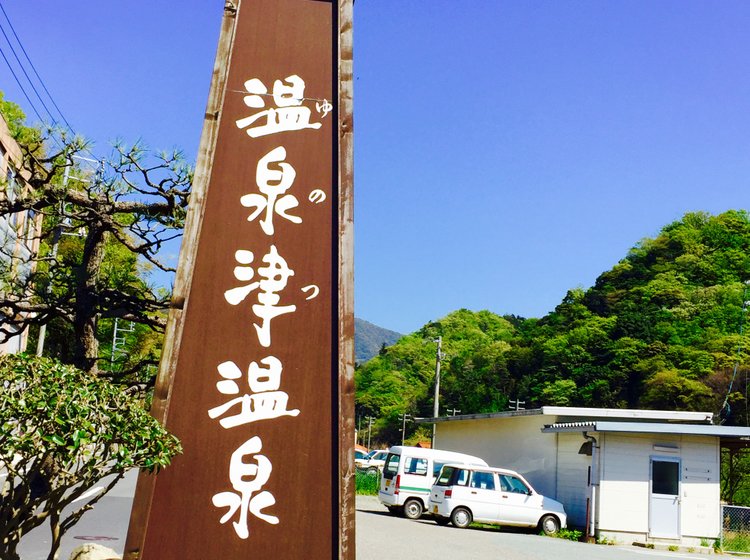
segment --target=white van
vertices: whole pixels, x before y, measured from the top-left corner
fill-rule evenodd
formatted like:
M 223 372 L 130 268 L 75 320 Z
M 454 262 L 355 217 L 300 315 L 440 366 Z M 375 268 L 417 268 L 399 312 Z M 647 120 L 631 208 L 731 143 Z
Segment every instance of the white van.
M 383 469 L 378 499 L 394 514 L 403 513 L 408 519 L 418 519 L 426 508 L 430 495 L 430 490 L 443 465 L 447 463 L 458 463 L 471 465 L 486 466 L 487 464 L 483 459 L 469 455 L 450 451 L 403 446 L 392 446 L 389 451 Z
M 562 528 L 566 527 L 567 516 L 561 503 L 539 494 L 533 488 L 519 473 L 506 469 L 490 467 L 471 467 L 465 464 L 459 465 L 450 464 L 444 466 L 431 491 L 428 507 L 436 522 L 441 526 L 450 523 L 459 528 L 468 527 L 473 521 L 501 525 L 537 527 L 549 535 L 555 534 Z

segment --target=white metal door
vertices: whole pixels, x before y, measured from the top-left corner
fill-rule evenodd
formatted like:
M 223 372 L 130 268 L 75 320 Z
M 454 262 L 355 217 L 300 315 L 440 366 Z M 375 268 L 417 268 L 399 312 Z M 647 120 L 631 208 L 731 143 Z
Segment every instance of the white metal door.
M 516 476 L 499 474 L 500 488 L 500 504 L 499 521 L 512 524 L 535 525 L 539 520 L 542 507 L 542 496 L 532 493 L 529 487 Z
M 680 458 L 651 457 L 650 484 L 651 488 L 649 517 L 650 521 L 650 536 L 661 538 L 680 538 Z
M 492 521 L 497 519 L 499 508 L 499 497 L 500 493 L 496 491 L 497 486 L 497 479 L 495 474 L 491 472 L 474 471 L 467 491 L 469 495 L 466 505 L 472 510 L 474 519 Z

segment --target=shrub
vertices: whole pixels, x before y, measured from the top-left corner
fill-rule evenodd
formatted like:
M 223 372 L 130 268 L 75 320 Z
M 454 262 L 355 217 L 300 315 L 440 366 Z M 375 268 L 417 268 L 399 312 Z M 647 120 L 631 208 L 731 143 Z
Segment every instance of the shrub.
M 363 472 L 356 472 L 355 485 L 356 494 L 369 495 L 377 495 L 379 490 L 381 476 L 379 475 L 368 474 Z
M 21 536 L 49 520 L 52 537 L 48 559 L 53 559 L 64 533 L 133 467 L 154 471 L 169 464 L 172 457 L 181 451 L 179 442 L 148 414 L 141 401 L 104 379 L 90 376 L 79 370 L 50 359 L 21 355 L 0 355 L 0 473 L 5 474 L 0 491 L 0 557 L 4 560 L 20 560 L 16 550 Z M 63 517 L 63 509 L 82 497 L 96 483 L 111 475 L 102 489 L 83 501 L 82 505 Z
M 573 529 L 561 528 L 557 533 L 551 536 L 558 538 L 574 541 L 580 541 L 583 535 L 582 531 Z

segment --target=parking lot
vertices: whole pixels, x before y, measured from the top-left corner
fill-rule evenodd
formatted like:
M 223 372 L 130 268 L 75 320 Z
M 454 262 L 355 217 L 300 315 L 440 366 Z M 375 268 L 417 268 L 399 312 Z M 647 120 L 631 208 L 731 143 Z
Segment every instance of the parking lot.
M 551 560 L 642 560 L 662 558 L 707 558 L 703 555 L 650 550 L 628 546 L 608 546 L 579 543 L 561 539 L 540 536 L 533 532 L 509 529 L 457 529 L 450 526 L 442 527 L 429 520 L 412 521 L 391 516 L 374 496 L 357 496 L 356 526 L 357 560 L 411 560 L 415 558 L 434 559 L 479 560 Z

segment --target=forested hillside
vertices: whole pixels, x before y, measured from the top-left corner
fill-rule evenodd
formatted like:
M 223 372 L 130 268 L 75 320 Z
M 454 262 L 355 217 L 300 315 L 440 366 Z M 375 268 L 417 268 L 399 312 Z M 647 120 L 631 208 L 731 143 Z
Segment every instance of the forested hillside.
M 526 408 L 548 405 L 657 408 L 719 412 L 729 389 L 737 356 L 741 359 L 727 407 L 722 412 L 728 423 L 747 424 L 746 384 L 749 338 L 740 334 L 750 272 L 750 217 L 744 211 L 729 211 L 717 216 L 694 212 L 665 227 L 656 238 L 640 241 L 622 260 L 600 275 L 591 289 L 572 288 L 555 310 L 542 318 L 501 317 L 490 312 L 461 310 L 423 326 L 356 370 L 358 416 L 375 416 L 373 438 L 389 444 L 400 440 L 398 416 L 405 412 L 418 416 L 432 416 L 436 345 L 433 339 L 443 336 L 443 352 L 440 407 L 441 415 L 458 408 L 463 414 L 507 410 L 509 399 L 526 400 Z M 407 427 L 407 435 L 413 434 L 414 426 Z

